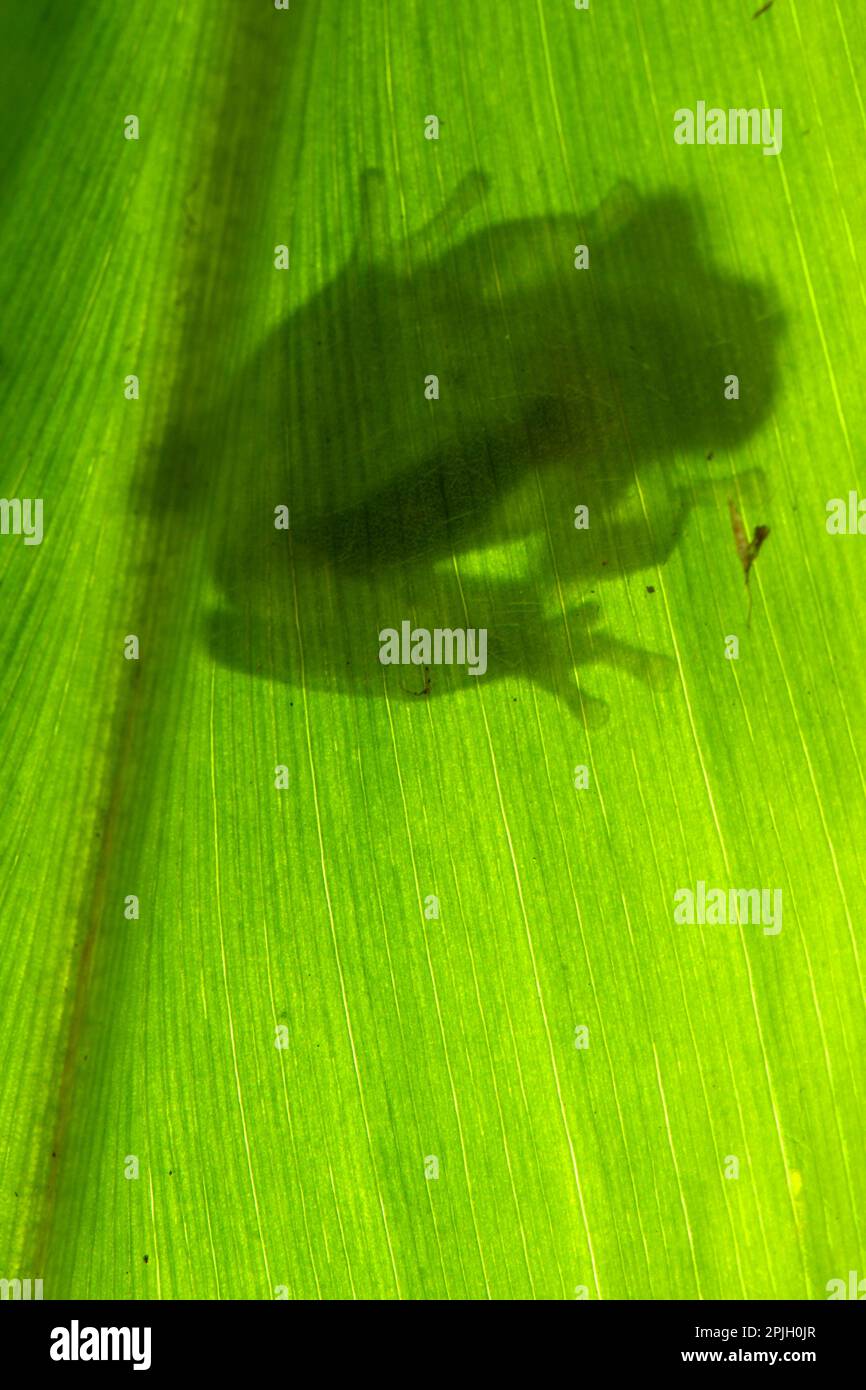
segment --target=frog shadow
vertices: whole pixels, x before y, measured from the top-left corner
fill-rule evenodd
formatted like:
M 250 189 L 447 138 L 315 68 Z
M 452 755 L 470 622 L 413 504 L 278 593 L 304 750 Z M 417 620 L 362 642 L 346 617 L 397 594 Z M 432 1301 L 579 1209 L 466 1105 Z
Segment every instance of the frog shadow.
M 204 622 L 211 657 L 227 667 L 279 682 L 372 698 L 429 699 L 509 675 L 517 699 L 524 677 L 547 689 L 588 721 L 604 720 L 608 707 L 583 689 L 577 673 L 591 663 L 608 663 L 659 689 L 671 679 L 674 665 L 666 655 L 644 651 L 601 627 L 603 587 L 663 564 L 679 542 L 691 509 L 739 489 L 760 496 L 762 476 L 757 469 L 733 477 L 729 456 L 756 430 L 771 408 L 782 317 L 768 288 L 724 273 L 703 259 L 699 209 L 672 191 L 644 197 L 624 183 L 583 218 L 557 215 L 495 222 L 458 239 L 456 229 L 485 199 L 489 183 L 482 173 L 468 174 L 434 220 L 407 238 L 393 236 L 383 176 L 370 170 L 362 181 L 360 230 L 343 270 L 278 325 L 228 384 L 220 407 L 203 420 L 186 411 L 160 450 L 158 494 L 187 511 L 208 484 L 218 490 L 209 544 L 215 601 Z M 416 630 L 486 628 L 489 654 L 483 678 L 457 665 L 397 671 L 380 663 L 380 633 L 408 620 Z M 719 541 L 737 562 L 729 535 Z

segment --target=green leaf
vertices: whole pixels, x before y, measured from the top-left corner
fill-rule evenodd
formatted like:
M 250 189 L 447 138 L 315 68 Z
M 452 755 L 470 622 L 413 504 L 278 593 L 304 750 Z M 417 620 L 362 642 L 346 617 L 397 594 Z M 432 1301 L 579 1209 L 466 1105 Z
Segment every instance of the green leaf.
M 827 531 L 827 502 L 858 494 L 862 437 L 862 106 L 856 81 L 864 18 L 836 7 L 641 4 L 320 0 L 31 6 L 1 3 L 0 419 L 3 434 L 2 655 L 0 1278 L 43 1278 L 46 1298 L 819 1299 L 863 1262 L 863 985 L 862 538 Z M 783 149 L 675 142 L 675 112 L 698 106 L 783 111 Z M 485 631 L 484 663 L 383 665 L 381 632 Z M 14 535 L 15 499 L 43 500 L 42 544 Z M 684 921 L 676 906 L 723 889 L 726 921 Z

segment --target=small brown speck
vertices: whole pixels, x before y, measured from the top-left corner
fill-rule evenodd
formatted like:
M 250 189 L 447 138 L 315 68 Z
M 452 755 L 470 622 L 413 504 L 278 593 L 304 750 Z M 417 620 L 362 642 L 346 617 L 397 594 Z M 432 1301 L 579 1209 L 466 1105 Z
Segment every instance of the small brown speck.
M 647 594 L 654 594 L 656 589 L 652 585 L 646 587 Z
M 143 1261 L 146 1265 L 149 1261 L 149 1257 L 146 1253 L 143 1257 Z

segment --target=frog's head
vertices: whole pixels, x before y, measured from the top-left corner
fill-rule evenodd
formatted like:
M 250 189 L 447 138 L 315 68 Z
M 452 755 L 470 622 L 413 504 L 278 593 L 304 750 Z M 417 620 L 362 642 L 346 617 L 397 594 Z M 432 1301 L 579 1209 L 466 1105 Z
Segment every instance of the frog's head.
M 599 305 L 599 351 L 615 384 L 625 429 L 642 453 L 658 458 L 681 451 L 706 453 L 744 441 L 767 415 L 773 401 L 778 344 L 785 324 L 783 314 L 766 287 L 720 269 L 707 256 L 703 221 L 693 205 L 680 195 L 662 194 L 636 203 L 632 215 L 620 223 L 595 260 Z
M 758 428 L 771 409 L 776 387 L 778 349 L 785 322 L 769 288 L 720 268 L 707 254 L 708 237 L 701 213 L 680 195 L 665 193 L 645 198 L 623 185 L 588 220 L 580 239 L 589 247 L 589 267 L 564 282 L 568 293 L 542 290 L 536 300 L 537 322 L 548 349 L 543 355 L 546 373 L 555 375 L 558 400 L 570 405 L 563 439 L 575 501 L 584 502 L 593 518 L 592 526 L 562 562 L 574 580 L 608 580 L 666 559 L 682 535 L 689 503 L 716 498 L 722 472 L 728 488 L 736 464 L 724 455 L 736 451 Z M 552 239 L 558 246 L 572 227 L 571 219 L 556 218 L 551 225 Z M 761 476 L 754 468 L 747 475 L 751 496 L 760 492 Z M 574 325 L 573 343 L 568 344 L 563 326 Z M 637 508 L 636 471 L 643 472 Z
M 700 212 L 684 196 L 670 192 L 643 196 L 630 184 L 618 184 L 597 208 L 579 217 L 560 214 L 504 221 L 447 245 L 434 260 L 421 258 L 412 281 L 422 325 L 449 348 L 442 357 L 443 394 L 435 419 L 444 422 L 451 412 L 494 444 L 498 457 L 510 459 L 514 476 L 525 464 L 568 459 L 582 478 L 594 470 L 603 475 L 609 493 L 628 487 L 636 465 L 714 451 L 743 442 L 767 414 L 773 398 L 777 349 L 784 318 L 766 288 L 720 268 L 708 255 L 709 236 Z M 409 350 L 405 357 L 416 378 L 420 367 Z

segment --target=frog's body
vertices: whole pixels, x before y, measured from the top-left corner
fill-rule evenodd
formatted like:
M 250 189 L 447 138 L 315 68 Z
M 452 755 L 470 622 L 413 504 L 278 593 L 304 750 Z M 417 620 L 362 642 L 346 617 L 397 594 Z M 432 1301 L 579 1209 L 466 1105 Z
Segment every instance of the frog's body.
M 701 265 L 691 218 L 681 199 L 641 200 L 623 186 L 581 224 L 564 216 L 504 222 L 455 243 L 453 229 L 485 192 L 483 176 L 467 177 L 441 215 L 398 252 L 389 237 L 380 175 L 365 178 L 362 227 L 355 252 L 340 274 L 272 334 L 232 388 L 229 413 L 246 424 L 233 451 L 234 471 L 250 482 L 243 514 L 233 513 L 214 566 L 225 599 L 212 624 L 212 645 L 221 659 L 244 663 L 238 632 L 262 622 L 274 640 L 274 602 L 291 573 L 294 601 L 309 606 L 311 625 L 334 613 L 334 658 L 321 673 L 326 683 L 372 693 L 383 688 L 376 631 L 411 616 L 422 626 L 489 626 L 492 646 L 488 679 L 505 670 L 535 672 L 526 657 L 525 616 L 534 614 L 541 663 L 550 661 L 543 612 L 554 586 L 549 547 L 564 549 L 559 580 L 588 582 L 663 560 L 678 537 L 687 508 L 682 490 L 663 479 L 664 517 L 652 527 L 640 508 L 627 518 L 638 469 L 680 456 L 699 457 L 745 438 L 770 403 L 774 336 L 760 291 Z M 499 546 L 497 563 L 479 580 L 461 566 L 461 556 Z M 590 649 L 640 668 L 638 655 L 593 631 Z M 391 612 L 378 598 L 378 574 L 386 569 L 392 605 L 400 594 L 411 612 Z M 263 670 L 300 680 L 298 657 L 263 661 Z M 591 529 L 575 534 L 570 515 L 576 502 L 590 506 Z M 285 535 L 268 528 L 278 503 L 290 507 L 291 531 Z M 742 399 L 725 400 L 724 381 L 731 372 L 742 378 Z M 589 269 L 572 264 L 578 244 L 589 248 Z M 558 474 L 547 496 L 540 480 L 548 469 Z M 431 695 L 445 685 L 432 676 Z

